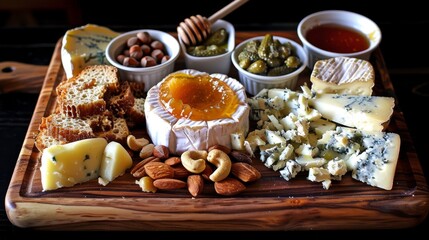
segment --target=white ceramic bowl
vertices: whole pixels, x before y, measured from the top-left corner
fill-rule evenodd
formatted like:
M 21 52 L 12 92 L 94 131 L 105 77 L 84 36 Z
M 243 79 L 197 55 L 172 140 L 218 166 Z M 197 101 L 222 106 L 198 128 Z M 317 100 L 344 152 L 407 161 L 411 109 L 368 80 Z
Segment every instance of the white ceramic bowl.
M 327 11 L 322 11 L 311 14 L 302 19 L 298 25 L 297 30 L 298 35 L 308 55 L 308 65 L 311 70 L 318 60 L 341 56 L 358 58 L 366 60 L 369 60 L 371 53 L 379 46 L 381 39 L 381 32 L 377 24 L 365 16 L 352 12 L 340 10 L 325 10 Z M 369 41 L 369 47 L 365 50 L 353 53 L 337 53 L 324 50 L 315 46 L 306 40 L 306 34 L 311 28 L 322 24 L 336 24 L 357 30 L 365 35 Z
M 144 82 L 146 92 L 174 70 L 174 65 L 180 54 L 180 46 L 177 40 L 173 36 L 166 32 L 150 29 L 142 29 L 127 32 L 122 34 L 111 40 L 111 41 L 106 48 L 106 57 L 110 64 L 118 68 L 121 79 L 124 79 L 129 81 Z M 167 53 L 170 57 L 169 61 L 150 67 L 127 67 L 121 64 L 116 61 L 116 56 L 123 51 L 126 45 L 126 41 L 131 37 L 142 31 L 146 31 L 151 35 L 152 39 L 161 41 L 164 45 Z
M 205 57 L 199 57 L 193 56 L 187 53 L 187 46 L 185 45 L 180 37 L 178 38 L 184 56 L 186 68 L 190 69 L 194 69 L 200 71 L 210 73 L 217 73 L 228 74 L 230 69 L 231 63 L 231 54 L 234 49 L 235 45 L 235 30 L 232 24 L 226 21 L 222 20 L 218 20 L 212 25 L 211 32 L 215 32 L 217 30 L 221 28 L 225 28 L 229 35 L 228 42 L 228 49 L 226 53 L 220 55 Z
M 294 89 L 296 85 L 299 75 L 305 69 L 307 65 L 307 56 L 302 46 L 296 42 L 290 39 L 282 37 L 277 36 L 273 36 L 273 39 L 278 39 L 282 43 L 290 42 L 295 50 L 295 55 L 299 58 L 301 62 L 301 66 L 294 71 L 288 74 L 277 76 L 265 76 L 251 73 L 244 69 L 239 66 L 238 56 L 243 50 L 245 46 L 249 41 L 256 40 L 262 40 L 265 36 L 260 36 L 245 40 L 236 47 L 231 56 L 233 65 L 237 69 L 240 81 L 245 87 L 246 91 L 252 95 L 255 95 L 265 88 L 269 89 L 272 88 L 285 88 Z

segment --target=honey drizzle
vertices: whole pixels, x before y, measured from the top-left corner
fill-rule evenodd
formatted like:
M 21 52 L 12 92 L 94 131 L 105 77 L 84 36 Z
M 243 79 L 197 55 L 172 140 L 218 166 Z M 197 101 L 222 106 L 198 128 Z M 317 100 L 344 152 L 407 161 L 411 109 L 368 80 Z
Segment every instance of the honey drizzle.
M 206 75 L 199 75 L 195 76 L 183 73 L 175 73 L 177 74 L 172 74 L 161 84 L 159 96 L 164 109 L 177 118 L 185 118 L 196 121 L 206 121 L 232 117 L 238 106 L 239 100 L 235 92 L 222 80 Z

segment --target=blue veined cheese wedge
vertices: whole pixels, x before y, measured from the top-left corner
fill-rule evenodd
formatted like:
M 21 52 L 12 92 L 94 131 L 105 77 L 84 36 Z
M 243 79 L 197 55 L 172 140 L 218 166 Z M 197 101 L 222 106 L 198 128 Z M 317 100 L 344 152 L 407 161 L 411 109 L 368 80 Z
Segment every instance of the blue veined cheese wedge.
M 327 93 L 348 94 L 368 96 L 372 96 L 372 90 L 374 83 L 375 76 L 373 67 L 370 62 L 361 59 L 346 57 L 336 57 L 317 61 L 310 76 L 310 80 L 312 83 L 311 90 L 320 93 Z
M 105 27 L 92 24 L 88 24 L 67 31 L 64 36 L 62 41 L 61 58 L 62 62 L 67 78 L 70 78 L 79 73 L 86 65 L 109 64 L 105 56 L 105 50 L 110 41 L 120 34 Z
M 348 171 L 352 171 L 352 177 L 357 180 L 382 189 L 388 190 L 392 190 L 395 172 L 399 156 L 401 140 L 399 135 L 395 133 L 361 131 L 356 129 L 343 127 L 337 127 L 336 130 L 327 131 L 322 138 L 318 140 L 317 144 L 322 153 L 343 159 L 346 162 Z
M 70 187 L 76 184 L 85 182 L 97 178 L 99 175 L 99 171 L 103 155 L 107 142 L 105 138 L 90 138 L 69 143 L 62 145 L 54 145 L 43 150 L 40 169 L 41 173 L 41 179 L 43 191 L 49 190 L 53 190 L 64 187 Z
M 388 123 L 392 114 L 395 103 L 393 97 L 371 96 L 350 95 L 344 94 L 341 95 L 337 94 L 317 94 L 314 98 L 310 99 L 309 104 L 315 109 L 322 114 L 322 117 L 337 123 L 350 127 L 354 127 L 361 130 L 370 131 L 382 131 L 384 128 L 384 124 Z

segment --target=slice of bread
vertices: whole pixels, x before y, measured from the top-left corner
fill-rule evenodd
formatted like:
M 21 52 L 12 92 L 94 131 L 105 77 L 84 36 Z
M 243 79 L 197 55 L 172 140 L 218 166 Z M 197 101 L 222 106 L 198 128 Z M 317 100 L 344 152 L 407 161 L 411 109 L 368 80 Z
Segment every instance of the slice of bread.
M 145 121 L 144 106 L 145 99 L 143 98 L 135 98 L 134 103 L 134 105 L 128 110 L 127 115 L 128 125 L 134 127 L 135 125 L 143 123 Z
M 53 145 L 60 145 L 68 143 L 68 141 L 63 140 L 63 141 L 56 139 L 53 137 L 46 134 L 46 129 L 41 129 L 43 130 L 40 130 L 36 137 L 35 141 L 35 145 L 37 149 L 41 152 L 43 151 L 43 149 L 47 148 Z
M 108 108 L 115 116 L 123 118 L 125 115 L 134 104 L 134 96 L 130 86 L 127 81 L 125 81 L 121 84 L 119 93 L 108 98 L 107 105 L 108 103 Z
M 69 79 L 59 84 L 56 89 L 57 95 L 57 102 L 62 113 L 73 118 L 82 118 L 103 113 L 106 109 L 106 103 L 104 99 L 105 94 L 111 92 L 116 92 L 119 87 L 118 71 L 116 67 L 105 65 L 93 65 L 85 68 L 76 76 Z
M 115 141 L 125 145 L 126 144 L 126 140 L 128 136 L 130 133 L 126 120 L 123 118 L 114 118 L 114 122 L 112 130 L 96 133 L 97 137 L 103 137 L 107 139 L 107 141 Z
M 71 118 L 63 114 L 59 113 L 54 113 L 47 117 L 42 118 L 42 121 L 39 127 L 39 131 L 44 131 L 46 136 L 50 136 L 60 141 L 65 141 L 70 142 L 79 140 L 89 138 L 95 137 L 94 133 L 88 121 L 82 119 L 76 118 Z

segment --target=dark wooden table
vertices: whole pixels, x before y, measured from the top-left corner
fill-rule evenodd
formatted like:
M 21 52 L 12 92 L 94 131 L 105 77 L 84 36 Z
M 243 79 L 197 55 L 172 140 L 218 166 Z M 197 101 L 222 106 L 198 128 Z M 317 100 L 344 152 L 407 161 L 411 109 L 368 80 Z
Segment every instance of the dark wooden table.
M 426 136 L 429 132 L 427 127 L 424 127 L 425 121 L 417 110 L 423 108 L 422 104 L 427 104 L 429 96 L 428 78 L 429 72 L 427 61 L 412 66 L 407 62 L 402 65 L 400 60 L 392 58 L 397 55 L 391 54 L 396 49 L 393 43 L 381 45 L 381 49 L 385 57 L 389 73 L 395 89 L 419 158 L 426 176 L 428 176 L 428 157 L 427 150 L 429 146 Z M 4 198 L 18 156 L 38 97 L 38 93 L 19 92 L 1 93 L 0 96 L 0 149 L 2 155 L 0 165 L 0 197 Z M 49 64 L 56 42 L 67 29 L 63 28 L 49 28 L 45 29 L 25 29 L 26 33 L 41 36 L 30 43 L 18 38 L 23 29 L 2 29 L 0 36 L 10 36 L 9 38 L 0 40 L 0 62 L 9 61 L 16 61 L 45 66 Z M 33 230 L 19 228 L 12 225 L 7 218 L 3 205 L 0 209 L 0 231 L 6 231 L 11 234 L 20 234 Z M 410 229 L 391 230 L 375 230 L 369 231 L 391 235 L 402 233 L 413 235 L 425 230 L 429 225 L 428 221 L 426 220 L 417 226 Z M 306 232 L 281 233 L 289 236 L 321 235 L 331 235 L 331 232 L 310 231 Z M 240 233 L 242 237 L 246 236 L 259 237 L 270 236 L 279 232 L 259 233 Z M 385 26 L 383 31 L 385 40 L 390 34 L 393 36 L 392 26 Z M 353 231 L 353 234 L 368 236 L 367 231 Z M 122 235 L 123 234 L 101 234 L 105 236 Z M 181 236 L 188 236 L 188 233 L 180 233 Z M 287 25 L 291 29 L 295 29 L 295 26 Z M 420 26 L 410 26 L 411 30 Z M 210 233 L 212 234 L 221 236 L 221 233 Z M 344 234 L 351 234 L 346 230 Z M 58 233 L 62 235 L 67 233 Z

